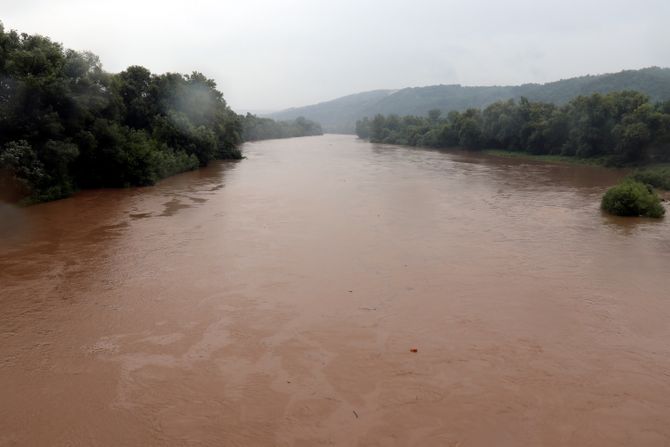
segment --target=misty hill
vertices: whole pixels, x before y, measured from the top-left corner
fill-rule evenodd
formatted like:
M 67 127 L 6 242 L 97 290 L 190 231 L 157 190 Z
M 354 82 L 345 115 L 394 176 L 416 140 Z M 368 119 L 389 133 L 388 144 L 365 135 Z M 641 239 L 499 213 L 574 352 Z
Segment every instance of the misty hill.
M 377 114 L 424 115 L 431 109 L 439 109 L 444 112 L 464 110 L 468 108 L 482 108 L 496 101 L 524 97 L 530 100 L 563 104 L 578 96 L 624 90 L 635 90 L 650 96 L 652 101 L 663 101 L 670 100 L 670 68 L 652 67 L 638 70 L 628 70 L 617 73 L 577 77 L 544 84 L 525 84 L 517 86 L 479 86 L 439 85 L 423 87 L 406 88 L 399 90 L 376 90 L 347 96 L 330 101 L 304 107 L 288 109 L 268 115 L 276 119 L 294 119 L 301 116 L 320 123 L 325 132 L 354 133 L 356 120 Z
M 375 90 L 346 96 L 333 100 L 312 105 L 296 108 L 292 108 L 277 112 L 265 115 L 271 118 L 279 120 L 288 120 L 297 118 L 301 116 L 321 124 L 325 132 L 333 132 L 354 133 L 355 124 L 356 120 L 367 115 L 369 110 L 373 110 L 380 101 L 394 93 L 394 90 Z

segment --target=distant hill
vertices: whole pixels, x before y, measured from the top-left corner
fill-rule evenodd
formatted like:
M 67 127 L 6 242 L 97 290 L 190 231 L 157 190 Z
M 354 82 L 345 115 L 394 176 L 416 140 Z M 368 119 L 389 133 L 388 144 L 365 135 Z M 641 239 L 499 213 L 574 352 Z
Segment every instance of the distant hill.
M 269 114 L 263 115 L 278 120 L 289 120 L 302 116 L 312 121 L 315 121 L 321 124 L 324 131 L 333 133 L 354 133 L 355 124 L 356 120 L 367 115 L 369 110 L 373 110 L 379 102 L 393 93 L 393 90 L 377 90 L 345 96 L 337 99 L 308 106 L 296 108 L 292 108 Z
M 562 104 L 579 95 L 625 90 L 637 90 L 650 96 L 653 102 L 670 100 L 670 68 L 651 67 L 638 70 L 628 70 L 617 73 L 577 77 L 544 84 L 525 84 L 517 86 L 479 86 L 439 85 L 423 87 L 406 88 L 399 90 L 378 90 L 355 94 L 309 106 L 289 109 L 268 115 L 272 118 L 282 120 L 293 119 L 301 116 L 320 123 L 326 132 L 343 133 L 354 133 L 355 122 L 360 118 L 377 114 L 424 115 L 431 109 L 439 109 L 445 112 L 485 107 L 494 102 L 524 96 L 533 101 L 542 101 Z

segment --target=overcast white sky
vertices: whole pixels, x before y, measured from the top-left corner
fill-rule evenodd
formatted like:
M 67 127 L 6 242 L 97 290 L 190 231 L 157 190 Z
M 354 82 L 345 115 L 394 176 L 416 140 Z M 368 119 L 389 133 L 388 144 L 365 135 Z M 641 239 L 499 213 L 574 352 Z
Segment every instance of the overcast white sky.
M 286 0 L 280 1 L 258 0 L 108 0 L 0 0 L 0 19 L 6 27 L 24 32 L 44 34 L 75 50 L 89 50 L 99 55 L 106 70 L 116 72 L 136 63 L 157 72 L 198 70 L 215 79 L 231 106 L 237 110 L 273 110 L 314 103 L 365 90 L 437 84 L 492 85 L 550 81 L 589 73 L 593 74 L 654 65 L 670 66 L 670 0 L 367 0 Z

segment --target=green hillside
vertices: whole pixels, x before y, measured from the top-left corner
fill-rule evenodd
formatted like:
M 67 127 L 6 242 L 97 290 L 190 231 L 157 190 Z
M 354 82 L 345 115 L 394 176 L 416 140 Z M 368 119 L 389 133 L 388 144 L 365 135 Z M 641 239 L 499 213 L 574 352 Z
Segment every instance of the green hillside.
M 395 91 L 391 90 L 378 90 L 356 94 L 309 106 L 289 109 L 268 116 L 277 119 L 292 119 L 302 116 L 320 123 L 326 132 L 345 133 L 354 133 L 356 120 L 367 116 L 371 117 L 377 114 L 424 115 L 431 109 L 439 109 L 444 112 L 454 111 L 462 111 L 469 108 L 482 108 L 496 101 L 526 97 L 530 100 L 564 104 L 577 96 L 625 90 L 636 90 L 649 96 L 653 102 L 670 100 L 670 68 L 652 67 L 638 70 L 628 70 L 617 73 L 577 77 L 544 84 L 525 84 L 518 86 L 476 86 L 442 85 L 408 88 Z

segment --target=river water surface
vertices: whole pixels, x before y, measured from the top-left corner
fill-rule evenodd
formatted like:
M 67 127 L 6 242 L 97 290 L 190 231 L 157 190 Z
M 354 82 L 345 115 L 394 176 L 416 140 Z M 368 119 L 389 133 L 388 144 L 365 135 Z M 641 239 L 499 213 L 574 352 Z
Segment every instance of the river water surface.
M 253 446 L 257 445 L 520 446 L 670 446 L 670 220 L 620 219 L 601 214 L 599 198 L 623 174 L 610 170 L 370 144 L 348 136 L 329 136 L 247 143 L 244 159 L 172 177 L 152 188 L 86 191 L 68 199 L 17 210 L 4 207 L 0 259 L 0 446 Z

